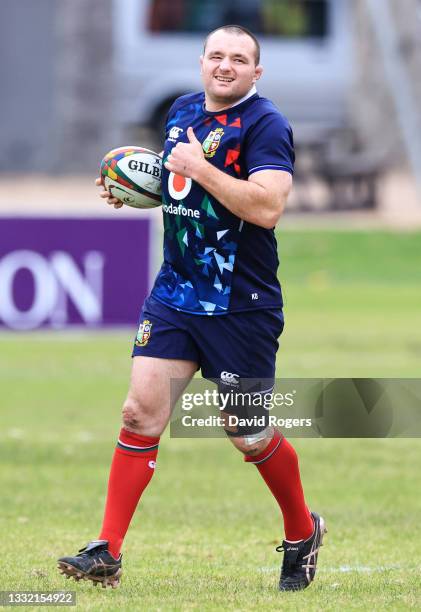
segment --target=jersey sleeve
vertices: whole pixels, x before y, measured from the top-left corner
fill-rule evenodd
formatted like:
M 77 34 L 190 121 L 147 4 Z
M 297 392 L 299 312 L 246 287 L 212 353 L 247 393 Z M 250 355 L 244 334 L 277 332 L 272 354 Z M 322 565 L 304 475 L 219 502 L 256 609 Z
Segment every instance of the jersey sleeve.
M 248 176 L 258 171 L 271 169 L 287 171 L 293 174 L 295 158 L 293 138 L 292 130 L 287 121 L 280 113 L 273 112 L 262 116 L 251 127 L 247 133 L 244 154 L 245 168 Z

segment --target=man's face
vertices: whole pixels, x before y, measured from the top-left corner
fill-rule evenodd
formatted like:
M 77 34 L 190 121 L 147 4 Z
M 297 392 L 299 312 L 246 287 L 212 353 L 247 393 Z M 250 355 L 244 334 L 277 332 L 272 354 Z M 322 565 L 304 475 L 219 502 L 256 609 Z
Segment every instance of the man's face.
M 248 35 L 240 35 L 220 30 L 211 35 L 208 40 L 204 54 L 200 59 L 201 63 L 201 71 L 206 97 L 207 107 L 212 110 L 209 106 L 230 106 L 247 94 L 253 85 L 260 77 L 263 71 L 262 66 L 255 66 L 255 46 L 253 40 Z

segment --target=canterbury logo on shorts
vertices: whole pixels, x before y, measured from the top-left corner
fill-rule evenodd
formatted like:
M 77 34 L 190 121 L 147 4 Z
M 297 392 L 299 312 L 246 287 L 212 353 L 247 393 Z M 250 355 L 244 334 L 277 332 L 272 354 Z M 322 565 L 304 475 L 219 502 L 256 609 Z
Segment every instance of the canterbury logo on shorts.
M 237 374 L 232 373 L 224 371 L 220 373 L 220 378 L 223 383 L 234 386 L 238 386 L 239 384 L 239 375 Z

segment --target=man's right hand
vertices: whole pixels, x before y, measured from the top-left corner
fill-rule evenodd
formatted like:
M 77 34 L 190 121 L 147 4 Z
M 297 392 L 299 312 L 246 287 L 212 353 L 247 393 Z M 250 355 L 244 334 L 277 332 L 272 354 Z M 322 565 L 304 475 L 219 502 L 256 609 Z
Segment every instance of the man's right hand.
M 123 206 L 123 202 L 117 198 L 113 197 L 111 193 L 108 191 L 106 191 L 102 182 L 101 178 L 97 178 L 95 181 L 96 186 L 104 188 L 103 189 L 103 191 L 99 194 L 101 198 L 106 199 L 109 205 L 113 205 L 115 209 L 119 209 Z

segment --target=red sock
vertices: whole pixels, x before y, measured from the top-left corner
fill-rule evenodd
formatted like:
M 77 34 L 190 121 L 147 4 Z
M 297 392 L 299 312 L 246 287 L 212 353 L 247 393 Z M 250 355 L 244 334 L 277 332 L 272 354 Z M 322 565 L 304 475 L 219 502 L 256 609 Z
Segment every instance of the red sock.
M 305 503 L 298 465 L 298 459 L 295 450 L 279 432 L 275 431 L 274 437 L 264 451 L 259 456 L 245 456 L 245 462 L 254 463 L 280 506 L 283 515 L 285 534 L 285 539 L 296 541 L 309 538 L 312 534 L 314 529 L 312 517 Z
M 111 465 L 103 524 L 99 539 L 108 540 L 110 554 L 118 559 L 123 540 L 141 495 L 153 476 L 158 450 L 159 438 L 142 436 L 122 428 Z

